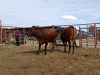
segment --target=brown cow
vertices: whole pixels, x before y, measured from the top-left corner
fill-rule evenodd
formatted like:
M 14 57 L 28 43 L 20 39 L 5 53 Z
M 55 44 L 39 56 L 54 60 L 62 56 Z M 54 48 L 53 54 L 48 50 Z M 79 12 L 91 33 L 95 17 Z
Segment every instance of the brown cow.
M 76 28 L 72 27 L 74 26 L 70 26 L 65 29 L 61 29 L 60 35 L 60 39 L 61 39 L 64 46 L 64 51 L 66 54 L 66 46 L 68 41 L 69 45 L 69 49 L 68 53 L 70 53 L 71 45 L 72 43 L 73 49 L 73 55 L 74 53 L 74 45 L 76 42 L 75 43 L 77 32 Z
M 57 31 L 52 28 L 41 28 L 37 26 L 32 26 L 32 27 L 29 32 L 29 36 L 33 36 L 34 37 L 38 40 L 39 44 L 39 48 L 37 53 L 39 56 L 40 48 L 41 50 L 41 45 L 45 44 L 45 56 L 46 54 L 46 53 L 48 42 L 52 42 L 52 48 L 54 52 L 54 48 L 56 43 Z M 52 51 L 51 50 L 51 52 L 52 52 Z

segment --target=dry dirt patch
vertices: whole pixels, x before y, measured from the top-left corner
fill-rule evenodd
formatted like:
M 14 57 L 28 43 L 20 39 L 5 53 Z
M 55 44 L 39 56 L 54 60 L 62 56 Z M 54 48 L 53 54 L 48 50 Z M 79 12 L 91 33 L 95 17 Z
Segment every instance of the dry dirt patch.
M 63 53 L 63 47 L 59 47 L 59 50 L 56 49 L 55 52 L 51 53 L 50 52 L 51 46 L 48 47 L 47 55 L 44 55 L 44 51 L 42 46 L 42 50 L 40 54 L 41 55 L 36 55 L 36 52 L 38 48 L 36 45 L 23 45 L 18 47 L 14 46 L 6 46 L 0 47 L 0 75 L 100 75 L 100 50 L 99 48 L 93 49 L 95 48 L 75 48 L 75 54 L 73 54 Z

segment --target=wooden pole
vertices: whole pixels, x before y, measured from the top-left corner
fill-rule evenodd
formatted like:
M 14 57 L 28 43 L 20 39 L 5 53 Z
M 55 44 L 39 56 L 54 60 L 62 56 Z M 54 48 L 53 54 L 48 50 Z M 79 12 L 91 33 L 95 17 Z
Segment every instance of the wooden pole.
M 10 45 L 11 43 L 11 32 L 9 28 L 8 31 L 8 37 L 9 41 L 8 41 Z
M 0 45 L 2 45 L 2 24 L 0 19 Z
M 81 33 L 81 29 L 79 25 L 79 46 L 82 47 L 82 40 Z
M 24 39 L 25 33 L 25 29 L 23 27 L 23 34 L 22 35 L 23 43 L 25 46 L 25 37 Z
M 88 24 L 87 26 L 86 34 L 86 38 L 87 48 L 88 46 Z
M 96 49 L 97 41 L 97 37 L 96 32 L 97 34 L 96 29 L 96 24 L 94 22 L 94 45 Z

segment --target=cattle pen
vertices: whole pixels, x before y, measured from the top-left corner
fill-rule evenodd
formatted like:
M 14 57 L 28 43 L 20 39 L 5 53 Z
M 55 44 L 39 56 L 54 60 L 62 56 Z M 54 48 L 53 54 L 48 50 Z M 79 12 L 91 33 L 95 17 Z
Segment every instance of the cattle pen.
M 100 26 L 99 28 L 100 24 L 100 23 L 89 23 L 87 24 L 75 24 L 71 26 L 74 26 L 77 30 L 77 37 L 76 41 L 78 45 L 78 46 L 83 47 L 92 47 L 96 48 L 100 46 Z M 15 43 L 15 41 L 14 37 L 15 39 L 14 35 L 15 29 L 18 28 L 20 30 L 21 34 L 20 33 L 21 36 L 20 41 L 21 43 L 26 45 L 27 44 L 34 44 L 35 41 L 36 43 L 36 39 L 32 37 L 27 37 L 27 33 L 31 27 L 28 28 L 22 27 L 6 26 L 3 26 L 1 20 L 0 21 L 0 44 L 1 46 L 5 44 L 5 43 L 10 44 Z M 51 26 L 43 27 L 46 28 L 50 27 L 48 28 L 52 27 L 59 32 L 60 30 L 60 28 L 64 27 L 65 28 L 71 25 L 52 25 Z M 61 45 L 61 41 L 58 35 L 57 40 L 57 42 L 59 46 Z
M 92 47 L 96 48 L 100 46 L 100 23 L 88 23 L 86 24 L 80 24 L 66 25 L 54 25 L 52 26 L 57 26 L 61 28 L 62 27 L 67 28 L 65 27 L 71 26 L 75 26 L 73 27 L 77 28 L 77 37 L 76 41 L 79 47 L 90 47 L 94 48 Z M 60 43 L 58 40 L 58 44 L 60 46 L 62 45 L 60 44 L 59 43 Z M 59 37 L 58 36 L 58 38 L 59 38 Z
M 26 44 L 31 44 L 35 42 L 33 41 L 33 42 L 29 40 L 32 40 L 35 38 L 31 37 L 27 37 L 27 34 L 30 28 L 30 27 L 25 28 L 27 27 L 19 27 L 15 26 L 17 27 L 11 26 L 3 26 L 1 22 L 1 19 L 0 21 L 0 45 L 6 45 L 11 44 L 15 44 L 16 41 L 15 38 L 16 33 L 15 35 L 16 30 L 19 30 L 20 34 L 19 32 L 20 38 L 20 40 L 16 42 L 20 42 L 20 43 L 25 45 Z

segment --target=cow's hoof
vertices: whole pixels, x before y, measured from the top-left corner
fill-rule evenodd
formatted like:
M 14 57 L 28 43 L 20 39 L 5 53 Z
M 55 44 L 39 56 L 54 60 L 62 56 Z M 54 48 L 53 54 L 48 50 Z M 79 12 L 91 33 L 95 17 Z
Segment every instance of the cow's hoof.
M 44 55 L 46 55 L 45 53 Z
M 52 53 L 52 50 L 49 52 Z
M 39 55 L 39 53 L 36 54 Z
M 68 53 L 70 53 L 69 50 Z
M 63 52 L 66 53 L 66 51 Z
M 39 55 L 39 52 L 37 52 L 37 55 Z

